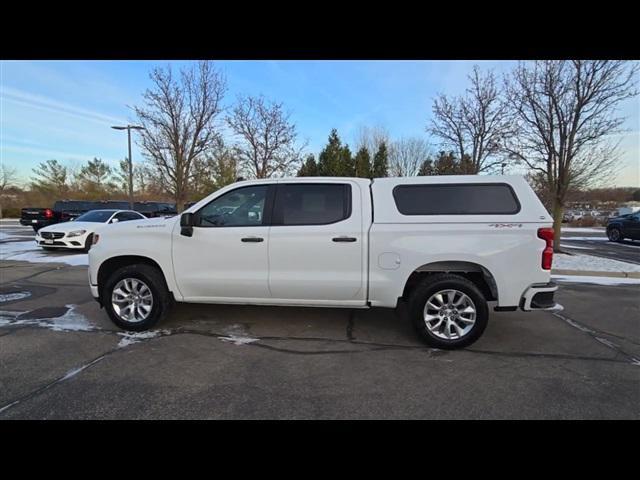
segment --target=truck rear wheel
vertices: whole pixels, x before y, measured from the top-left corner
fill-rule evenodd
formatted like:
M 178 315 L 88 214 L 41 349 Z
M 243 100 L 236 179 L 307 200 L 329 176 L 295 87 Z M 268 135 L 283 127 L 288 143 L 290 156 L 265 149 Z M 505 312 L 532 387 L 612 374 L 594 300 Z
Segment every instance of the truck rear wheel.
M 102 303 L 112 321 L 120 328 L 131 331 L 143 331 L 151 328 L 167 315 L 170 305 L 169 294 L 162 273 L 155 267 L 145 264 L 134 264 L 117 269 L 106 281 L 102 293 Z
M 476 341 L 482 334 L 486 327 L 488 319 L 488 309 L 485 297 L 474 283 L 463 277 L 453 274 L 433 274 L 428 277 L 414 289 L 409 299 L 408 308 L 411 320 L 418 334 L 429 346 L 444 349 L 453 349 L 466 347 Z

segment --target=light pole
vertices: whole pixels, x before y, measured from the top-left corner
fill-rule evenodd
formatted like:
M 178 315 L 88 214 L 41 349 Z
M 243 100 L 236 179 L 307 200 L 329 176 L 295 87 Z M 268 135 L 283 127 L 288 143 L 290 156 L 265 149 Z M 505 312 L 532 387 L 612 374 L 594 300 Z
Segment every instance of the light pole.
M 112 126 L 111 128 L 118 130 L 127 130 L 128 138 L 128 153 L 129 187 L 129 198 L 130 208 L 132 211 L 134 207 L 133 186 L 133 171 L 132 167 L 131 146 L 131 129 L 140 130 L 144 130 L 144 127 L 140 126 L 130 125 L 125 126 Z

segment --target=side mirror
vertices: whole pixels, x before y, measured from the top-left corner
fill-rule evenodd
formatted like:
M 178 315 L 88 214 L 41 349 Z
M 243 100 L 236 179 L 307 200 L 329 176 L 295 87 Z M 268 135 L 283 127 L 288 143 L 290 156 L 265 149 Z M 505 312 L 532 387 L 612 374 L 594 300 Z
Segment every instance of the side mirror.
M 119 219 L 117 218 L 113 218 L 111 221 L 111 223 L 118 223 L 119 221 Z
M 193 236 L 194 214 L 190 212 L 186 212 L 181 215 L 180 220 L 181 231 L 181 235 L 189 237 Z

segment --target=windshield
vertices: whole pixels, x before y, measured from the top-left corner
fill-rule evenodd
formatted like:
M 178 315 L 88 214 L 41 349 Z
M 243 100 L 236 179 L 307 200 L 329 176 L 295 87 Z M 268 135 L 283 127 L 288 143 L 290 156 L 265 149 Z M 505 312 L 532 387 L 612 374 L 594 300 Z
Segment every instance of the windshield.
M 85 222 L 91 222 L 104 223 L 108 221 L 111 216 L 115 213 L 115 210 L 95 210 L 86 213 L 76 218 L 75 221 L 80 222 L 84 221 Z

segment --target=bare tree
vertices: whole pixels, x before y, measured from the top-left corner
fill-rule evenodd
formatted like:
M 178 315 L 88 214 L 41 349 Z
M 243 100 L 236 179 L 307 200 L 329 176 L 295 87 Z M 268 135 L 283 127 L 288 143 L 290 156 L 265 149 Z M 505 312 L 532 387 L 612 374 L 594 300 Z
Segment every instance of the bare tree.
M 439 138 L 443 147 L 455 150 L 458 158 L 470 158 L 475 173 L 490 171 L 504 161 L 500 147 L 503 139 L 511 134 L 511 123 L 506 102 L 502 99 L 494 74 L 490 71 L 483 76 L 478 66 L 474 66 L 472 73 L 468 77 L 471 84 L 463 96 L 451 97 L 441 94 L 435 99 L 432 107 L 433 117 L 426 131 Z
M 274 175 L 293 173 L 300 164 L 301 154 L 304 147 L 296 147 L 297 134 L 295 125 L 290 120 L 290 114 L 285 112 L 282 103 L 271 102 L 262 97 L 240 96 L 231 113 L 227 118 L 227 124 L 239 139 L 236 150 L 240 164 L 249 176 L 256 178 L 268 178 Z
M 540 61 L 520 64 L 508 79 L 507 83 L 509 103 L 516 115 L 517 135 L 505 143 L 505 147 L 512 156 L 539 174 L 538 179 L 548 190 L 548 199 L 552 206 L 555 232 L 555 249 L 559 251 L 560 229 L 566 196 L 571 189 L 582 188 L 592 185 L 599 179 L 609 178 L 616 165 L 619 153 L 616 142 L 611 141 L 614 135 L 621 132 L 624 117 L 617 115 L 617 108 L 622 101 L 638 94 L 636 85 L 639 65 L 621 61 L 576 61 Z
M 390 136 L 388 131 L 385 127 L 379 126 L 372 127 L 366 126 L 360 126 L 356 134 L 355 151 L 365 148 L 371 157 L 373 157 L 382 144 L 389 145 L 390 143 Z
M 202 158 L 198 159 L 194 166 L 195 175 L 192 192 L 192 199 L 200 199 L 221 188 L 238 180 L 238 168 L 237 161 L 234 150 L 228 146 L 220 139 L 216 146 L 212 151 Z
M 2 211 L 2 199 L 7 188 L 14 186 L 17 176 L 17 172 L 15 168 L 9 167 L 2 162 L 0 165 L 0 218 L 4 217 L 3 216 Z
M 391 176 L 413 176 L 417 175 L 420 168 L 424 161 L 429 157 L 430 152 L 427 142 L 419 138 L 412 137 L 408 138 L 402 138 L 390 144 L 389 155 L 389 172 Z
M 201 61 L 195 66 L 181 70 L 179 78 L 175 78 L 170 67 L 154 69 L 150 75 L 153 86 L 143 94 L 144 106 L 134 107 L 139 123 L 146 129 L 141 131 L 141 144 L 145 156 L 159 171 L 162 181 L 176 201 L 178 211 L 182 212 L 192 176 L 192 167 L 196 158 L 211 149 L 219 135 L 217 120 L 222 110 L 221 102 L 226 90 L 226 81 L 210 61 Z

